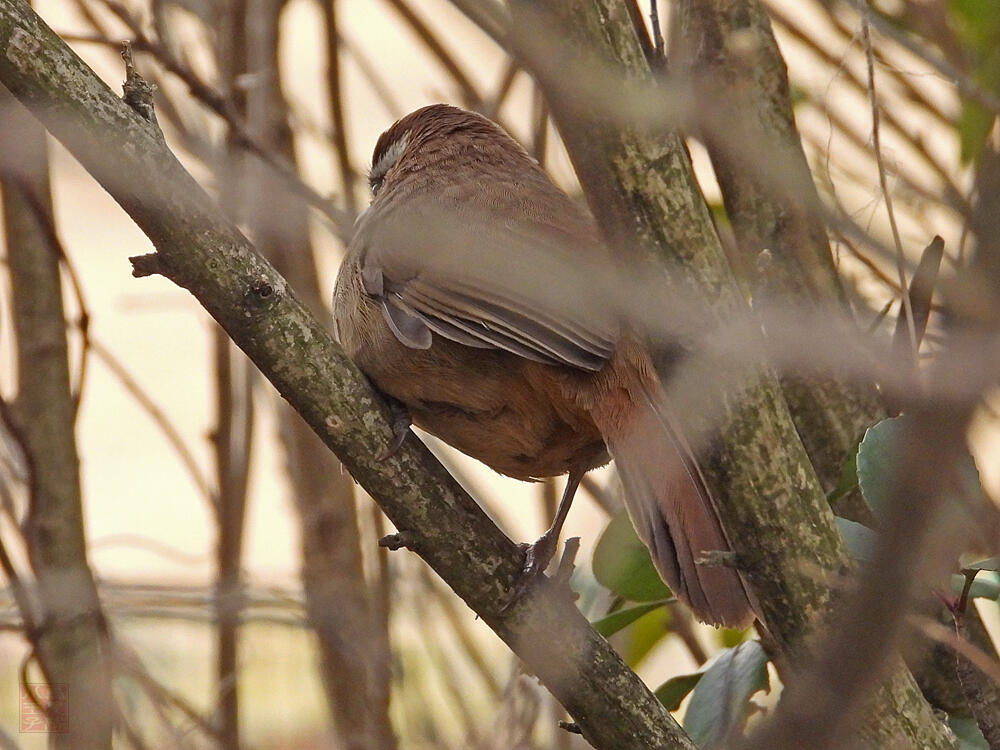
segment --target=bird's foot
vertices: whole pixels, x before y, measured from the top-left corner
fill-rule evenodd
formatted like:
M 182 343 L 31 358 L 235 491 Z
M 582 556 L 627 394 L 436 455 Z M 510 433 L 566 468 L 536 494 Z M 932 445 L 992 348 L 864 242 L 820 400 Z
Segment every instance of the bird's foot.
M 393 438 L 389 445 L 376 456 L 377 460 L 381 461 L 389 458 L 398 453 L 410 431 L 412 421 L 409 411 L 403 403 L 390 397 L 386 399 L 390 412 L 390 423 L 393 434 Z
M 523 543 L 517 546 L 524 551 L 524 564 L 509 599 L 501 610 L 505 612 L 528 593 L 528 592 L 540 579 L 544 578 L 544 574 L 555 553 L 558 541 L 558 533 L 553 533 L 551 529 L 531 544 Z

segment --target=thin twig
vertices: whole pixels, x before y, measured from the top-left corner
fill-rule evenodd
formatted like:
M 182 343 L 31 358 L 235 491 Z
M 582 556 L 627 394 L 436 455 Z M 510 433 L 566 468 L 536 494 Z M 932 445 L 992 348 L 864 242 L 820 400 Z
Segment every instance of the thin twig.
M 136 37 L 134 44 L 136 48 L 146 50 L 169 72 L 186 84 L 190 93 L 226 122 L 233 134 L 234 142 L 260 158 L 271 167 L 307 202 L 326 216 L 335 226 L 340 237 L 345 240 L 351 236 L 354 218 L 302 180 L 294 168 L 267 148 L 251 133 L 242 116 L 238 113 L 232 100 L 208 85 L 159 41 L 151 39 L 146 35 L 138 21 L 124 5 L 116 0 L 102 0 L 107 7 L 123 22 Z
M 934 53 L 930 45 L 918 43 L 903 32 L 895 28 L 891 24 L 870 11 L 867 0 L 847 0 L 878 32 L 898 44 L 909 52 L 925 62 L 955 84 L 962 94 L 968 97 L 987 110 L 1000 114 L 1000 98 L 981 87 L 970 77 L 960 71 L 943 58 Z
M 483 99 L 475 86 L 444 44 L 440 40 L 437 35 L 423 19 L 418 16 L 405 0 L 386 0 L 397 12 L 425 46 L 430 54 L 438 61 L 458 87 L 460 91 L 460 98 L 466 106 L 474 109 L 482 105 Z
M 908 623 L 928 638 L 942 644 L 968 660 L 990 678 L 996 684 L 1000 685 L 1000 665 L 988 654 L 966 639 L 959 638 L 953 629 L 946 626 L 929 617 L 913 614 L 907 617 Z
M 351 165 L 347 140 L 346 121 L 344 113 L 343 89 L 341 84 L 340 51 L 337 15 L 337 0 L 326 0 L 321 3 L 325 24 L 327 64 L 327 82 L 332 130 L 332 137 L 338 168 L 342 193 L 347 211 L 353 215 L 358 213 L 355 192 L 356 173 Z
M 869 14 L 867 10 L 862 19 L 862 35 L 867 59 L 868 85 L 872 116 L 872 130 L 873 148 L 878 171 L 880 188 L 882 192 L 896 251 L 899 288 L 905 291 L 908 287 L 905 268 L 905 256 L 888 186 L 885 166 L 882 155 L 879 124 L 880 108 L 875 86 L 875 61 L 868 22 Z M 915 357 L 918 355 L 918 348 L 913 311 L 909 295 L 904 292 L 902 298 L 906 322 L 909 331 L 910 345 Z
M 132 376 L 114 354 L 99 341 L 91 340 L 91 346 L 94 354 L 108 369 L 111 373 L 149 416 L 160 430 L 183 464 L 192 480 L 204 499 L 214 507 L 217 503 L 216 492 L 199 466 L 193 454 L 188 448 L 178 429 L 174 426 L 167 414 L 155 403 L 136 378 Z

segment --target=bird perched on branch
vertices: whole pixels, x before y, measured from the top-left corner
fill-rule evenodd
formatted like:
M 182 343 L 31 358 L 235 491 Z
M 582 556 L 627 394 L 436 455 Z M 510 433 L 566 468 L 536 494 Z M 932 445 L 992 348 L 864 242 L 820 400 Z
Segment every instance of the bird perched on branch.
M 626 324 L 608 290 L 614 283 L 614 265 L 591 217 L 559 189 L 516 141 L 486 117 L 439 103 L 419 109 L 396 122 L 376 142 L 369 179 L 374 198 L 358 222 L 335 286 L 334 311 L 339 340 L 348 354 L 380 390 L 406 409 L 413 423 L 501 473 L 522 480 L 569 474 L 552 527 L 527 549 L 524 576 L 540 575 L 550 560 L 577 487 L 585 473 L 614 459 L 623 481 L 627 511 L 664 581 L 704 622 L 743 626 L 753 617 L 746 590 L 736 569 L 698 563 L 702 552 L 730 550 L 701 471 L 668 403 L 645 346 Z

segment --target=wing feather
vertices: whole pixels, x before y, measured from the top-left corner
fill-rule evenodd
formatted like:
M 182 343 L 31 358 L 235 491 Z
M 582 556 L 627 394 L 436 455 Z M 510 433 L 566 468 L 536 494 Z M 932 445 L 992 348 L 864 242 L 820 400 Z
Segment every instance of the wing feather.
M 380 300 L 397 338 L 407 346 L 425 342 L 424 329 L 466 346 L 502 349 L 529 360 L 593 371 L 600 370 L 613 352 L 620 330 L 606 291 L 613 272 L 605 250 L 595 237 L 596 231 L 585 215 L 549 182 L 548 187 L 559 195 L 558 207 L 567 212 L 567 222 L 538 206 L 516 203 L 525 191 L 505 182 L 426 197 L 411 196 L 390 206 L 371 206 L 352 244 L 362 246 L 362 276 L 377 282 L 366 285 L 367 292 Z M 495 220 L 497 213 L 514 218 L 502 223 Z

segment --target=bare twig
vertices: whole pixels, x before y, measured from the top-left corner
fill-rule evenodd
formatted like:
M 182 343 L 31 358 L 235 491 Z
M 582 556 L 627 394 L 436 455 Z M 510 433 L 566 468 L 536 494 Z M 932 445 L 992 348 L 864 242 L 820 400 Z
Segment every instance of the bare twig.
M 177 455 L 202 497 L 214 507 L 217 503 L 216 493 L 178 430 L 171 421 L 169 416 L 157 405 L 135 377 L 131 374 L 114 354 L 98 340 L 91 340 L 91 346 L 95 357 L 102 362 L 125 389 L 154 422 Z
M 471 80 L 466 76 L 465 72 L 428 24 L 411 8 L 408 0 L 384 0 L 392 6 L 420 40 L 433 58 L 437 60 L 458 87 L 460 99 L 467 107 L 475 109 L 481 106 L 484 100 Z
M 103 0 L 105 4 L 136 36 L 135 44 L 151 53 L 163 67 L 186 84 L 191 94 L 224 120 L 231 129 L 235 143 L 253 153 L 274 168 L 300 196 L 329 219 L 342 239 L 349 238 L 354 218 L 336 206 L 301 179 L 294 168 L 284 160 L 276 156 L 257 139 L 246 126 L 244 118 L 240 115 L 233 101 L 204 82 L 186 65 L 175 57 L 171 51 L 158 41 L 148 38 L 138 21 L 124 5 L 116 0 Z
M 900 289 L 908 289 L 905 267 L 905 255 L 892 204 L 892 200 L 887 181 L 887 174 L 882 155 L 880 131 L 880 107 L 875 86 L 875 61 L 868 22 L 869 15 L 867 11 L 862 20 L 862 35 L 865 47 L 868 75 L 868 87 L 872 118 L 872 129 L 873 149 L 878 171 L 880 188 L 882 193 L 897 255 L 898 280 Z M 909 343 L 915 358 L 919 353 L 912 304 L 908 294 L 902 294 L 902 305 L 908 330 Z
M 355 192 L 356 173 L 351 164 L 347 140 L 346 124 L 340 67 L 340 49 L 337 19 L 337 0 L 324 0 L 320 3 L 324 17 L 326 37 L 327 73 L 327 86 L 330 104 L 331 121 L 333 130 L 332 137 L 339 172 L 341 189 L 348 212 L 352 215 L 357 214 L 357 208 Z

